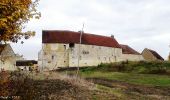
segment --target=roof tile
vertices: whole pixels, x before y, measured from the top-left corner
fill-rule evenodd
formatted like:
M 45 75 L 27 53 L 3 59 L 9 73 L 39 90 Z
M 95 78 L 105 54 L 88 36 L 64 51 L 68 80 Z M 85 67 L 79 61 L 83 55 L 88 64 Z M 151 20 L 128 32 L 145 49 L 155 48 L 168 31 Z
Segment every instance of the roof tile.
M 57 30 L 52 31 L 46 30 L 47 31 L 43 31 L 42 34 L 42 43 L 78 43 L 79 45 L 80 41 L 80 32 L 67 31 Z M 119 44 L 116 40 L 116 39 L 110 37 L 98 35 L 91 34 L 87 33 L 83 33 L 82 36 L 82 44 L 92 45 L 103 46 L 110 47 L 121 48 Z

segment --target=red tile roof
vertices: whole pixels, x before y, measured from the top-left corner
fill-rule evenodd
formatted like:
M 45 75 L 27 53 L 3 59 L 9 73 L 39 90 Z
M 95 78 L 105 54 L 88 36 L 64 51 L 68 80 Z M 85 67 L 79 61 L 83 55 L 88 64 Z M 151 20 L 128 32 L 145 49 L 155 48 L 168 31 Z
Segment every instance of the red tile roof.
M 148 49 L 156 58 L 160 60 L 164 60 L 156 51 L 149 49 Z
M 122 45 L 121 43 L 120 47 L 121 46 L 123 54 L 134 54 L 139 55 L 141 54 L 129 46 L 127 45 Z
M 80 32 L 67 31 L 61 30 L 55 30 L 51 31 L 47 30 L 46 31 L 42 31 L 42 43 L 80 43 Z M 110 37 L 97 35 L 87 33 L 83 33 L 82 36 L 82 44 L 92 45 L 103 46 L 110 47 L 121 48 L 119 44 L 116 40 L 116 39 Z

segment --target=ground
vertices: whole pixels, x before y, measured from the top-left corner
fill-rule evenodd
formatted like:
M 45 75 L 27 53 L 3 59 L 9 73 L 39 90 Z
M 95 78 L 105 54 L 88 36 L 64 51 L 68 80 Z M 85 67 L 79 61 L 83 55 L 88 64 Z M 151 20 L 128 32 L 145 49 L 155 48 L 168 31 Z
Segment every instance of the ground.
M 114 65 L 108 66 L 104 65 L 100 66 L 80 69 L 78 75 L 76 74 L 77 70 L 50 71 L 37 73 L 33 72 L 0 72 L 0 100 L 4 97 L 9 97 L 16 96 L 20 97 L 16 100 L 170 100 L 170 80 L 169 67 L 169 63 L 158 64 L 152 63 L 145 63 L 141 62 L 134 65 L 132 63 L 124 65 Z

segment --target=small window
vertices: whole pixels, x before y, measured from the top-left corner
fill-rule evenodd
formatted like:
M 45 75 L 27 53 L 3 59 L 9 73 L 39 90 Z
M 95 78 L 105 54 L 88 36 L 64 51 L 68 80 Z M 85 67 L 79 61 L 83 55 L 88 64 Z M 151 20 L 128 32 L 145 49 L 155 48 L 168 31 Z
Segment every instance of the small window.
M 70 43 L 69 46 L 71 48 L 72 48 L 76 45 L 74 43 Z
M 89 51 L 82 51 L 83 54 L 89 54 Z
M 53 61 L 54 59 L 54 55 L 53 54 L 51 58 L 52 58 Z
M 64 45 L 64 50 L 66 50 L 66 45 Z

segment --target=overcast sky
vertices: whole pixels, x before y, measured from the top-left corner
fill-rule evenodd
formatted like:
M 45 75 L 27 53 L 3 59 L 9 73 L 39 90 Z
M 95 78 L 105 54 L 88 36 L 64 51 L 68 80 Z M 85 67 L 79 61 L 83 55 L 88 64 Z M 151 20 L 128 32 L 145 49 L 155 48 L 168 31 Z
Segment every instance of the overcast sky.
M 170 50 L 169 48 L 170 40 L 170 0 L 40 0 L 39 5 L 37 10 L 41 12 L 42 16 L 39 20 L 31 20 L 26 26 L 26 30 L 32 30 L 36 31 L 36 36 L 28 40 L 24 40 L 24 44 L 17 43 L 19 44 L 13 44 L 14 50 L 17 53 L 24 55 L 25 58 L 30 59 L 38 59 L 38 52 L 41 48 L 41 44 L 42 40 L 41 41 L 42 30 L 66 30 L 77 31 L 81 30 L 83 22 L 85 24 L 84 31 L 89 33 L 110 36 L 112 33 L 120 44 L 127 44 L 135 49 L 140 52 L 145 48 L 149 48 L 154 50 L 158 52 L 162 56 L 163 56 L 166 60 Z

